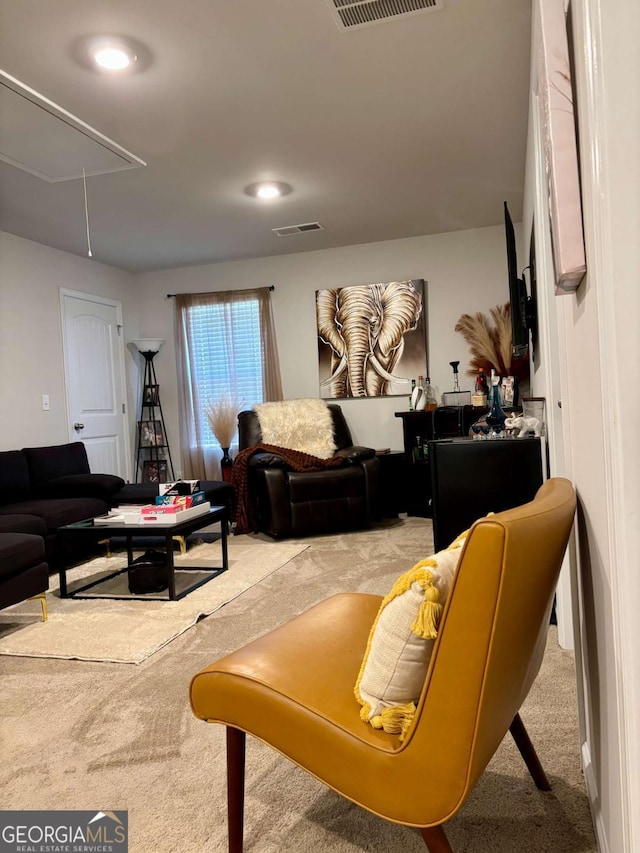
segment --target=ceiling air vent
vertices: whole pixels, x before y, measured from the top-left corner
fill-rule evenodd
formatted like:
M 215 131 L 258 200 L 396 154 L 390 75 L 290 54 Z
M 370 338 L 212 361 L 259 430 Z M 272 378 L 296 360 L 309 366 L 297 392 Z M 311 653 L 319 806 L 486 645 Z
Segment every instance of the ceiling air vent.
M 339 28 L 345 31 L 399 17 L 404 17 L 444 7 L 444 0 L 327 0 L 332 10 Z
M 313 222 L 292 226 L 288 226 L 272 229 L 273 233 L 280 237 L 290 236 L 296 234 L 314 231 L 324 230 L 323 226 L 318 222 Z

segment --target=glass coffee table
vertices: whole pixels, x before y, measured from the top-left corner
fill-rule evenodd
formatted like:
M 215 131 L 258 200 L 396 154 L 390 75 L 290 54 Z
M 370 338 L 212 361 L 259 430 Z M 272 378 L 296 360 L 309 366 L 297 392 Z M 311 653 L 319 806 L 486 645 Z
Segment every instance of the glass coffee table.
M 59 573 L 61 598 L 94 598 L 156 600 L 179 600 L 195 589 L 211 580 L 228 569 L 227 530 L 228 526 L 228 509 L 224 506 L 213 506 L 202 514 L 193 516 L 181 522 L 168 524 L 157 521 L 126 524 L 122 521 L 95 523 L 93 518 L 62 526 L 58 530 L 63 558 Z M 136 567 L 133 561 L 133 539 L 150 539 L 164 537 L 165 559 L 165 568 L 167 576 L 167 594 L 152 593 L 120 595 L 116 594 L 100 595 L 96 593 L 82 595 L 89 590 Z M 120 537 L 125 537 L 127 549 L 127 565 L 112 572 L 75 588 L 70 593 L 67 586 L 65 550 L 70 541 L 79 537 L 92 538 L 99 540 Z M 174 565 L 173 537 L 186 537 L 192 533 L 220 521 L 222 556 L 222 565 L 213 567 Z M 176 589 L 176 567 L 179 572 L 198 572 L 198 579 Z

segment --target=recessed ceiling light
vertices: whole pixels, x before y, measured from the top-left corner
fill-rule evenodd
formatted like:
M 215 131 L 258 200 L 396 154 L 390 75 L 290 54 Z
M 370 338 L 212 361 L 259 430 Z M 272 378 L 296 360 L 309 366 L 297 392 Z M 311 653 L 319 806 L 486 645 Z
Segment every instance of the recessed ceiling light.
M 127 74 L 142 71 L 150 65 L 152 57 L 148 48 L 136 39 L 122 35 L 88 35 L 77 39 L 71 46 L 71 52 L 75 60 L 88 70 L 103 73 Z
M 255 195 L 259 198 L 266 199 L 270 199 L 278 197 L 281 195 L 281 191 L 276 185 L 272 184 L 264 184 L 259 186 Z
M 135 55 L 132 55 L 127 51 L 120 47 L 114 46 L 107 46 L 96 50 L 94 54 L 94 59 L 97 65 L 106 70 L 116 71 L 125 69 L 136 59 Z
M 253 183 L 247 186 L 244 191 L 247 195 L 265 200 L 270 200 L 278 198 L 288 194 L 293 190 L 292 186 L 286 183 L 277 181 L 265 181 Z

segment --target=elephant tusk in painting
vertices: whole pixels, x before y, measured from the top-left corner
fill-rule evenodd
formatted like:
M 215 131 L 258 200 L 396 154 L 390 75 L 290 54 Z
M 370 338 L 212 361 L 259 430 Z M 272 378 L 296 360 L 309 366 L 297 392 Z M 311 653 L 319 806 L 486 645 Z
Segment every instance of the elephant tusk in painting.
M 335 398 L 354 397 L 375 397 L 406 393 L 410 379 L 397 375 L 396 369 L 401 362 L 401 372 L 407 376 L 426 375 L 426 325 L 424 305 L 425 282 L 419 279 L 329 289 L 316 292 L 316 306 L 321 390 L 328 389 L 328 396 Z
M 328 386 L 332 383 L 338 380 L 341 375 L 347 370 L 347 361 L 344 356 L 338 363 L 336 368 L 330 376 L 321 383 L 322 386 Z
M 397 376 L 390 373 L 380 364 L 375 355 L 370 355 L 369 362 L 378 376 L 390 382 L 410 383 L 411 379 Z

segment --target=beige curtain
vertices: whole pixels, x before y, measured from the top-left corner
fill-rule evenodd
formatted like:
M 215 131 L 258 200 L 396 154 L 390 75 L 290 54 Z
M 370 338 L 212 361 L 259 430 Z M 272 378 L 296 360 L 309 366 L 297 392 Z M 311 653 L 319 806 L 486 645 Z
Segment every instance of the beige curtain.
M 244 382 L 240 367 L 249 343 L 261 374 L 262 399 L 245 399 L 238 395 L 242 408 L 249 408 L 256 403 L 283 399 L 279 362 L 269 287 L 256 289 L 176 295 L 176 331 L 179 405 L 182 465 L 185 479 L 221 479 L 220 463 L 221 451 L 202 416 L 210 400 L 230 393 L 235 395 Z M 247 325 L 237 321 L 244 308 L 257 309 L 260 341 L 247 340 Z M 215 348 L 215 383 L 202 376 L 203 350 Z

